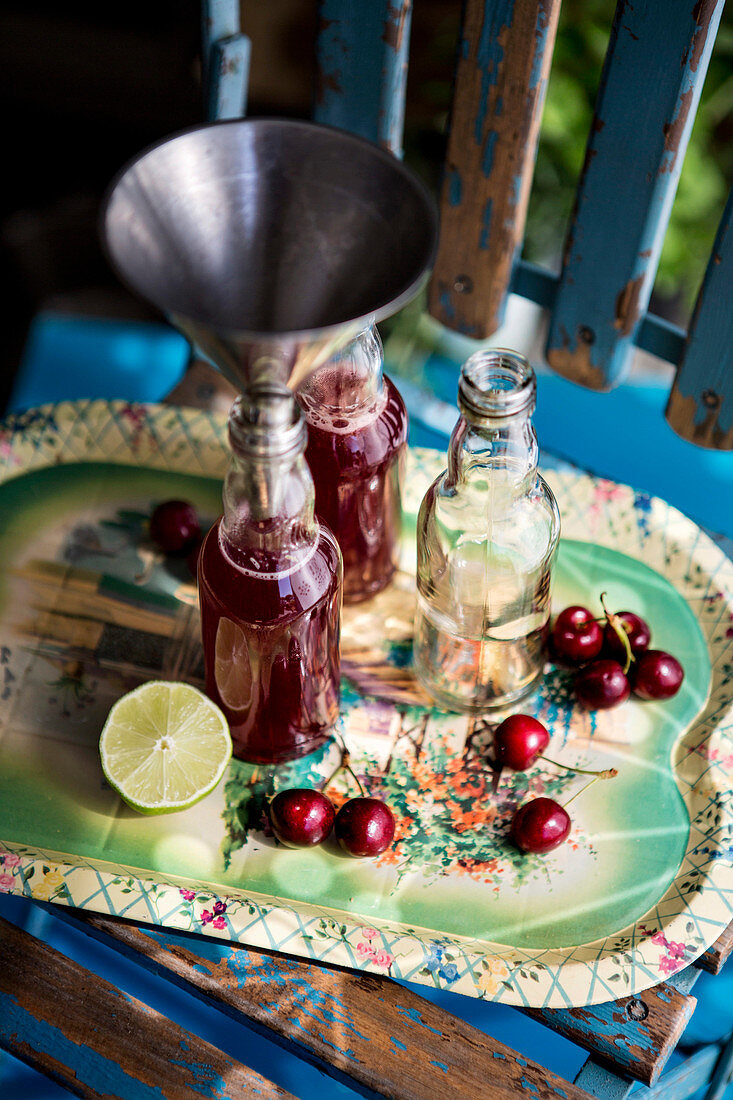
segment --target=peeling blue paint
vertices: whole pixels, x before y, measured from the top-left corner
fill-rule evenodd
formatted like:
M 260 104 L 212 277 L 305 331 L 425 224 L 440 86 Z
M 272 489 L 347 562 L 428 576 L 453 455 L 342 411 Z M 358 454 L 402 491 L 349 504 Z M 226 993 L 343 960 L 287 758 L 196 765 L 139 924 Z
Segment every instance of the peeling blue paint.
M 527 1060 L 526 1060 L 521 1057 L 517 1056 L 516 1060 L 517 1064 L 521 1066 L 522 1067 L 526 1067 L 529 1065 L 528 1064 Z
M 485 204 L 482 217 L 482 226 L 479 241 L 479 246 L 481 250 L 485 250 L 489 247 L 493 204 L 493 200 L 489 199 Z
M 495 105 L 494 112 L 496 117 L 500 117 L 503 113 L 503 97 L 499 95 L 496 100 Z
M 539 1088 L 532 1082 L 524 1076 L 520 1080 L 520 1086 L 527 1091 L 539 1096 Z
M 407 1051 L 407 1046 L 402 1042 L 392 1035 L 390 1038 L 391 1043 L 399 1049 L 403 1051 Z
M 227 1083 L 223 1077 L 215 1071 L 211 1065 L 192 1063 L 188 1061 L 180 1061 L 172 1059 L 170 1064 L 182 1066 L 191 1076 L 191 1082 L 189 1086 L 195 1093 L 210 1100 L 225 1100 L 228 1094 L 228 1088 Z
M 396 1005 L 397 1011 L 401 1014 L 427 1030 L 437 1035 L 442 1035 L 441 1031 L 432 1027 L 425 1022 L 420 1014 L 416 1009 L 407 1007 L 400 1005 Z
M 455 310 L 450 293 L 446 287 L 442 286 L 440 290 L 439 298 L 441 310 L 448 321 L 452 321 L 455 320 Z
M 448 173 L 448 192 L 449 202 L 452 207 L 460 206 L 462 198 L 462 182 L 460 174 L 457 170 L 451 169 Z
M 493 1056 L 495 1059 L 506 1060 L 506 1056 L 501 1052 L 497 1051 L 493 1051 Z
M 0 993 L 0 1013 L 5 1033 L 13 1036 L 14 1040 L 57 1061 L 59 1065 L 76 1068 L 77 1080 L 101 1095 L 113 1095 L 124 1100 L 166 1100 L 164 1092 L 156 1086 L 151 1086 L 141 1082 L 127 1073 L 114 1061 L 108 1059 L 87 1046 L 80 1048 L 79 1044 L 67 1038 L 62 1031 L 44 1020 L 40 1020 L 18 1004 L 17 999 L 8 994 Z M 80 1054 L 84 1057 L 80 1065 Z
M 496 144 L 498 139 L 498 133 L 492 130 L 486 136 L 483 149 L 481 163 L 481 169 L 484 176 L 488 178 L 492 169 Z
M 440 1061 L 430 1061 L 429 1064 L 441 1069 L 444 1073 L 448 1073 L 448 1066 Z
M 488 108 L 489 90 L 497 84 L 500 69 L 505 58 L 504 50 L 499 40 L 502 31 L 511 27 L 515 0 L 504 0 L 501 4 L 485 4 L 484 17 L 477 50 L 476 63 L 481 72 L 480 96 L 475 119 L 474 132 L 476 143 L 481 145 Z M 497 8 L 504 9 L 497 12 Z

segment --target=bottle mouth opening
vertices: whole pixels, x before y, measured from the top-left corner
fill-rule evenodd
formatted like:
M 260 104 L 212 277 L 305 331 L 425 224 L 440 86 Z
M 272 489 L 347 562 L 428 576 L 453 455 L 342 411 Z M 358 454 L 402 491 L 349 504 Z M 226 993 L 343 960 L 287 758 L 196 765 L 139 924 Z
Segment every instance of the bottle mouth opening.
M 536 398 L 536 381 L 535 372 L 525 357 L 507 349 L 492 349 L 476 352 L 462 365 L 459 383 L 459 405 L 464 413 L 482 418 L 498 419 L 516 415 L 521 412 L 532 413 Z

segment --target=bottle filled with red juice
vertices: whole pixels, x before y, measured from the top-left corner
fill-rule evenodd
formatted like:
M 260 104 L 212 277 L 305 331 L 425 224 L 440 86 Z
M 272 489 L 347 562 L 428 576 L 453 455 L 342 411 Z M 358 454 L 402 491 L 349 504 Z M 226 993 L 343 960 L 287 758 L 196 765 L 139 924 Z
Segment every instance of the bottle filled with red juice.
M 368 327 L 340 353 L 315 370 L 299 388 L 296 396 L 308 422 L 308 444 L 305 454 L 315 482 L 317 515 L 330 527 L 339 542 L 344 562 L 344 602 L 356 602 L 369 598 L 387 586 L 397 568 L 401 525 L 400 475 L 407 443 L 407 415 L 402 399 L 392 382 L 384 375 L 382 346 L 376 327 Z
M 342 564 L 338 544 L 329 530 L 315 518 L 313 481 L 304 457 L 306 431 L 304 419 L 290 393 L 268 393 L 266 401 L 238 397 L 228 421 L 232 458 L 224 489 L 224 515 L 208 533 L 199 555 L 198 578 L 207 694 L 221 707 L 229 723 L 236 757 L 256 763 L 277 763 L 310 753 L 324 742 L 339 717 L 339 637 L 342 590 Z

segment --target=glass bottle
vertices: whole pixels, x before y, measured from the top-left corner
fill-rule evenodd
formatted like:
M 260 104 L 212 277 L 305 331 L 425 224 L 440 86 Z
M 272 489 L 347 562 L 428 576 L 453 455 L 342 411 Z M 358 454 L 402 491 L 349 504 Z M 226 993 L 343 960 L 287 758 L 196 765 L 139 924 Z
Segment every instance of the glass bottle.
M 415 672 L 423 685 L 441 707 L 473 713 L 512 703 L 529 693 L 542 673 L 549 625 L 551 568 L 560 532 L 560 518 L 554 495 L 537 471 L 538 445 L 531 418 L 536 398 L 536 378 L 527 360 L 512 351 L 492 350 L 475 353 L 461 368 L 458 398 L 460 415 L 449 444 L 447 470 L 434 481 L 422 501 L 417 524 L 417 607 L 414 644 Z
M 383 374 L 383 355 L 380 337 L 374 326 L 367 328 L 340 353 L 315 370 L 298 390 L 297 397 L 308 423 L 307 459 L 316 487 L 316 513 L 330 527 L 339 542 L 344 562 L 344 602 L 357 602 L 368 598 L 387 586 L 397 566 L 401 525 L 400 475 L 407 443 L 407 415 L 402 399 L 392 382 Z
M 342 589 L 342 568 L 340 550 L 331 532 L 314 517 L 314 485 L 304 457 L 306 427 L 299 408 L 289 393 L 270 394 L 266 402 L 237 398 L 229 418 L 229 438 L 233 455 L 224 488 L 224 514 L 205 538 L 197 564 L 207 693 L 222 709 L 230 725 L 236 757 L 255 763 L 276 763 L 309 753 L 325 741 L 339 714 L 339 638 Z

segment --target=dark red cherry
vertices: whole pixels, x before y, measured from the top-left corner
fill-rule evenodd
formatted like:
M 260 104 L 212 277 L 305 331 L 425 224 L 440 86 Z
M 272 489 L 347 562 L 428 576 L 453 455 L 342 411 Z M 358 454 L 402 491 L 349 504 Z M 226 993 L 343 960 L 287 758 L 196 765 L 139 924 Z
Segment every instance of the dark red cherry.
M 584 663 L 597 657 L 601 650 L 603 639 L 603 631 L 590 610 L 581 606 L 574 605 L 564 609 L 557 617 L 553 626 L 551 638 L 554 655 L 562 661 L 575 665 Z
M 684 678 L 684 671 L 678 660 L 668 653 L 658 650 L 648 650 L 639 656 L 632 667 L 632 686 L 635 694 L 645 700 L 662 700 L 670 698 L 676 694 L 680 687 Z
M 627 635 L 632 653 L 636 656 L 648 648 L 651 636 L 647 623 L 639 616 L 632 612 L 622 611 L 617 613 L 614 617 Z M 604 629 L 604 637 L 603 648 L 604 654 L 623 663 L 626 663 L 626 652 L 622 642 L 613 626 L 608 622 Z
M 190 503 L 180 500 L 168 500 L 157 506 L 151 515 L 149 528 L 152 541 L 166 554 L 175 554 L 187 552 L 193 543 L 200 538 L 201 532 L 196 510 Z
M 541 854 L 551 851 L 565 841 L 571 830 L 571 820 L 566 810 L 554 800 L 546 797 L 540 797 L 523 804 L 516 813 L 513 819 L 509 836 L 519 848 L 526 852 Z
M 379 855 L 389 847 L 393 840 L 395 831 L 395 819 L 389 807 L 379 799 L 367 797 L 355 797 L 345 802 L 336 814 L 335 825 L 335 835 L 341 847 L 352 855 L 360 857 L 371 857 Z
M 271 801 L 269 807 L 269 818 L 275 836 L 286 846 L 299 848 L 318 845 L 330 834 L 335 818 L 335 812 L 332 802 L 320 791 L 308 788 L 292 788 L 278 792 Z
M 574 689 L 576 697 L 580 703 L 592 710 L 613 708 L 628 699 L 630 692 L 630 685 L 621 665 L 616 660 L 602 659 L 592 662 L 577 672 L 574 682 Z
M 549 744 L 550 736 L 544 725 L 530 715 L 518 714 L 509 717 L 500 723 L 494 733 L 494 755 L 497 763 L 517 771 L 522 771 L 530 767 L 545 750 Z

